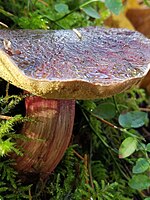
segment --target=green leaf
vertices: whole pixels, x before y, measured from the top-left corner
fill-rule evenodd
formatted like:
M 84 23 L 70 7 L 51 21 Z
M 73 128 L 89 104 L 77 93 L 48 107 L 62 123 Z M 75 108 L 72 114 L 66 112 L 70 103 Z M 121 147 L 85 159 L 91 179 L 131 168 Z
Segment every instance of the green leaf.
M 68 6 L 67 4 L 61 3 L 57 3 L 59 4 L 55 4 L 55 10 L 59 13 L 65 13 L 69 11 Z
M 122 0 L 105 0 L 105 4 L 108 9 L 115 14 L 118 15 L 123 7 Z
M 144 0 L 144 2 L 149 8 L 150 6 L 150 1 L 148 0 Z
M 149 142 L 146 146 L 146 151 L 150 152 L 150 144 Z
M 144 158 L 140 158 L 136 161 L 136 165 L 133 167 L 132 172 L 135 173 L 142 173 L 146 171 L 149 167 L 150 166 L 148 161 Z
M 138 175 L 134 175 L 130 181 L 129 182 L 129 186 L 134 189 L 141 190 L 148 189 L 150 186 L 150 181 L 149 177 L 145 175 L 140 174 Z
M 150 200 L 150 197 L 146 198 L 143 200 Z
M 102 103 L 97 106 L 93 111 L 93 115 L 94 113 L 95 115 L 104 119 L 111 119 L 115 116 L 116 112 L 116 108 L 115 108 L 114 104 L 108 102 L 106 103 Z
M 80 9 L 94 2 L 103 2 L 105 0 L 90 0 L 85 2 L 79 6 Z
M 125 139 L 122 143 L 119 149 L 119 158 L 125 158 L 129 156 L 136 150 L 137 146 L 138 143 L 136 138 L 132 137 L 129 137 Z
M 124 114 L 120 114 L 118 121 L 119 119 L 119 123 L 122 127 L 127 128 L 138 128 L 142 126 L 147 123 L 148 119 L 148 114 L 144 112 L 140 111 L 130 111 L 132 112 L 128 112 Z
M 146 148 L 146 145 L 144 143 L 140 142 L 139 144 L 138 142 L 137 151 L 143 151 L 144 150 L 145 152 Z M 134 128 L 134 130 L 135 130 L 135 129 Z M 130 129 L 130 131 L 131 131 L 131 130 Z M 134 134 L 134 133 L 133 132 L 133 134 Z M 135 134 L 136 134 L 136 133 L 135 132 Z
M 88 15 L 93 18 L 99 19 L 100 17 L 99 13 L 93 8 L 90 6 L 84 6 L 86 7 L 82 7 L 82 10 Z

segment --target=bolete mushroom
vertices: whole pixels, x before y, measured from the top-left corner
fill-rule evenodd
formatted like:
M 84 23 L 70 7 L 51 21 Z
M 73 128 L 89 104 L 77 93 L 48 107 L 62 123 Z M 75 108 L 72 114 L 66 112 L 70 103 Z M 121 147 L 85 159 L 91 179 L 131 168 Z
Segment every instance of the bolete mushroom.
M 86 28 L 80 28 L 76 30 L 65 30 L 49 31 L 41 30 L 0 30 L 0 77 L 14 85 L 35 95 L 26 98 L 26 115 L 34 119 L 38 122 L 28 122 L 24 124 L 22 131 L 26 136 L 34 140 L 28 141 L 19 141 L 18 144 L 22 146 L 25 152 L 23 157 L 16 156 L 17 168 L 19 171 L 39 173 L 48 175 L 55 167 L 61 159 L 69 143 L 72 132 L 74 117 L 74 99 L 94 99 L 108 97 L 128 89 L 133 85 L 138 84 L 141 79 L 146 75 L 150 67 L 150 41 L 140 33 L 124 29 L 110 29 L 98 27 L 88 27 Z

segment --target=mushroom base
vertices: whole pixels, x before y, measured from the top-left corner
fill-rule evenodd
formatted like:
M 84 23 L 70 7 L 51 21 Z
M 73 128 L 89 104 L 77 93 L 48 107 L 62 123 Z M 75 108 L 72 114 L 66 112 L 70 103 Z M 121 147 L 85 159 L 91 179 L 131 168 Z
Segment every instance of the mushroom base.
M 37 173 L 47 177 L 54 169 L 63 157 L 64 153 L 68 146 L 71 138 L 74 120 L 75 104 L 75 100 L 50 100 L 44 99 L 36 96 L 26 97 L 25 103 L 26 109 L 26 115 L 34 121 L 24 123 L 21 133 L 25 135 L 29 140 L 24 141 L 20 140 L 16 144 L 23 149 L 24 153 L 23 157 L 15 155 L 11 156 L 15 159 L 17 164 L 16 168 L 19 172 L 28 173 Z

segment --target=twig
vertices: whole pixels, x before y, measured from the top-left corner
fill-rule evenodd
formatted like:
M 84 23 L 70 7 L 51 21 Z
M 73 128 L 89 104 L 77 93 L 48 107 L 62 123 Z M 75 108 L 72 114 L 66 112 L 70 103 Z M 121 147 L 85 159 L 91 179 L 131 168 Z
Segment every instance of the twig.
M 85 170 L 88 171 L 88 155 L 86 153 L 84 156 L 84 162 Z M 87 177 L 86 182 L 86 184 L 89 184 L 89 179 Z
M 5 26 L 3 27 L 8 28 L 8 26 L 2 22 L 0 22 L 0 25 Z
M 30 187 L 29 190 L 29 200 L 32 200 L 31 189 Z
M 9 84 L 10 86 L 9 82 L 7 82 L 6 89 L 6 97 L 8 97 L 9 93 L 8 95 L 9 88 Z
M 121 128 L 116 126 L 108 121 L 104 119 L 99 117 L 96 115 L 92 113 L 90 113 L 90 114 L 99 120 L 108 125 L 112 127 L 113 128 L 118 129 L 116 130 L 121 130 Z
M 113 151 L 115 150 L 112 148 L 108 145 L 100 134 L 97 134 L 97 133 L 94 128 L 92 124 L 90 122 L 87 116 L 83 110 L 82 108 L 82 112 L 86 120 L 89 124 L 89 126 L 94 133 L 101 141 L 105 147 L 109 148 Z M 117 151 L 115 151 L 115 152 L 116 152 Z
M 96 114 L 91 113 L 92 117 L 93 116 L 100 121 L 101 121 L 111 127 L 125 133 L 132 137 L 137 137 L 135 138 L 142 139 L 143 141 L 144 138 L 134 134 L 126 129 L 125 129 L 121 127 L 116 126 L 113 124 L 102 118 L 95 115 Z
M 140 108 L 141 111 L 150 112 L 150 108 Z
M 88 163 L 89 177 L 91 186 L 94 190 L 93 178 L 92 175 L 91 163 L 92 157 L 92 138 L 90 141 L 90 150 Z
M 84 158 L 74 150 L 73 149 L 73 153 L 79 158 L 84 161 Z
M 7 120 L 13 119 L 11 118 L 13 117 L 3 115 L 0 115 L 0 119 Z

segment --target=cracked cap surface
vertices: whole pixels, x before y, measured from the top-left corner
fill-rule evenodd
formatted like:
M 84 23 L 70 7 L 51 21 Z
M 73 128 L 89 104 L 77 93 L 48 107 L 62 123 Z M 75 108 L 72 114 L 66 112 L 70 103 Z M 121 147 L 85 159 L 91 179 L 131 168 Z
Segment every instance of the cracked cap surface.
M 59 30 L 55 31 L 35 30 L 0 30 L 0 76 L 14 85 L 34 94 L 45 98 L 58 99 L 92 99 L 108 97 L 128 89 L 133 85 L 138 83 L 146 74 L 149 70 L 150 66 L 150 40 L 146 38 L 141 34 L 137 32 L 124 29 L 110 29 L 98 27 L 88 27 L 86 28 L 80 28 L 76 30 Z

